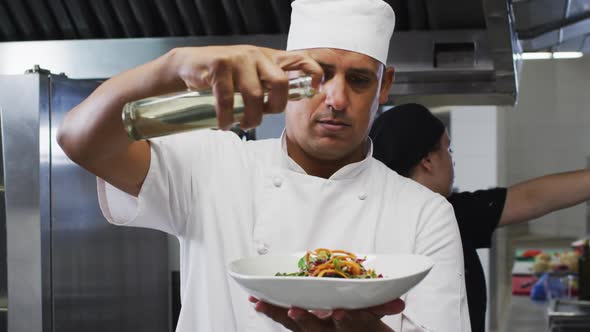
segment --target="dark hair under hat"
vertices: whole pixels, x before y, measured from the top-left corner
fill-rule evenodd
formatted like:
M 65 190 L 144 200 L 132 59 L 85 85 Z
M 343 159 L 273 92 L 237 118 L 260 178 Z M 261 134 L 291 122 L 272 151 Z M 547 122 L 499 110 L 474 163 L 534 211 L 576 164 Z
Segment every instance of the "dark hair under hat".
M 423 105 L 411 103 L 397 106 L 385 112 L 375 120 L 369 135 L 373 142 L 373 157 L 381 161 L 390 168 L 399 174 L 408 177 L 411 170 L 416 165 L 429 153 L 435 150 L 438 146 L 439 141 L 445 130 L 444 124 Z

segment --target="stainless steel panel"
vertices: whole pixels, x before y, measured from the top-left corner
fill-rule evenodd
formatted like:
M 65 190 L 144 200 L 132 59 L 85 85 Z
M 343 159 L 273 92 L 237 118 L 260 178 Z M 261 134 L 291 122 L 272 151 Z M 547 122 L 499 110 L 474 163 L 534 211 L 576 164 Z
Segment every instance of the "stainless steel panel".
M 287 45 L 285 35 L 245 35 L 243 36 L 226 36 L 151 38 L 97 40 L 75 40 L 53 41 L 23 42 L 10 42 L 0 43 L 0 74 L 20 74 L 37 64 L 44 68 L 48 68 L 54 73 L 66 73 L 70 78 L 79 79 L 108 78 L 128 69 L 149 61 L 163 54 L 174 47 L 237 44 L 249 44 L 279 48 L 283 48 Z
M 0 331 L 7 331 L 7 312 L 8 308 L 7 281 L 7 264 L 6 260 L 7 256 L 6 249 L 6 216 L 5 211 L 4 178 L 2 139 L 1 131 L 2 129 L 0 125 Z M 0 122 L 1 124 L 1 106 L 0 104 Z
M 57 130 L 66 112 L 72 108 L 95 89 L 99 82 L 92 80 L 70 80 L 62 76 L 51 76 L 51 192 L 52 234 L 51 240 L 54 332 L 140 331 L 157 332 L 170 330 L 170 313 L 167 238 L 164 233 L 145 229 L 112 226 L 107 223 L 99 210 L 96 192 L 96 178 L 69 160 L 57 144 L 55 139 Z
M 590 0 L 570 0 L 571 5 L 570 6 L 568 14 L 568 17 L 574 16 L 585 12 L 589 12 L 590 10 Z
M 567 52 L 574 51 L 584 52 L 583 45 L 585 40 L 589 37 L 590 37 L 590 33 L 588 36 L 583 36 L 571 39 L 570 39 L 555 46 L 554 45 L 552 51 L 557 52 Z
M 53 310 L 52 299 L 52 280 L 51 271 L 52 267 L 51 246 L 51 225 L 52 221 L 50 201 L 51 201 L 50 182 L 50 160 L 51 156 L 50 135 L 50 109 L 49 78 L 45 75 L 38 73 L 32 73 L 31 76 L 38 76 L 39 80 L 39 103 L 38 108 L 39 138 L 39 181 L 40 185 L 38 194 L 39 198 L 39 212 L 40 222 L 39 227 L 41 234 L 40 240 L 42 281 L 42 304 L 43 326 L 42 331 L 47 332 L 52 331 L 53 319 L 52 314 Z
M 2 138 L 4 153 L 4 163 L 6 208 L 8 309 L 8 331 L 13 332 L 31 332 L 42 331 L 45 320 L 50 318 L 43 315 L 43 279 L 50 277 L 44 273 L 42 260 L 48 257 L 42 255 L 42 237 L 47 235 L 41 231 L 41 199 L 40 195 L 42 183 L 40 176 L 40 130 L 39 126 L 40 80 L 39 75 L 25 75 L 27 76 L 0 77 L 0 103 L 2 111 Z
M 562 29 L 561 30 L 562 37 L 561 37 L 560 41 L 566 41 L 573 38 L 581 36 L 585 36 L 590 34 L 590 18 L 583 20 L 578 22 L 567 26 Z
M 531 52 L 539 50 L 543 50 L 554 45 L 558 43 L 559 38 L 560 34 L 559 30 L 554 30 L 531 39 L 521 39 L 521 43 L 523 48 L 524 49 Z
M 514 23 L 513 20 L 512 10 L 507 1 L 497 0 L 483 0 L 486 22 L 488 39 L 491 58 L 494 64 L 494 69 L 492 82 L 493 90 L 489 95 L 498 95 L 502 98 L 509 96 L 513 102 L 509 103 L 501 103 L 505 105 L 515 105 L 518 93 L 518 75 L 520 71 L 520 61 L 515 59 L 515 55 L 522 52 L 515 32 L 513 28 Z
M 388 64 L 396 67 L 396 81 L 391 94 L 393 98 L 400 98 L 400 102 L 413 101 L 424 102 L 432 105 L 450 103 L 454 105 L 469 104 L 513 104 L 515 97 L 512 47 L 510 38 L 506 8 L 502 7 L 499 11 L 494 11 L 489 30 L 425 31 L 403 31 L 394 33 L 389 50 Z M 244 35 L 242 36 L 221 36 L 170 38 L 153 38 L 114 40 L 86 40 L 0 43 L 0 74 L 19 74 L 36 64 L 58 73 L 65 72 L 70 78 L 108 78 L 128 69 L 149 61 L 176 47 L 239 44 L 250 44 L 281 49 L 286 46 L 286 35 Z M 435 67 L 436 44 L 472 44 L 474 64 L 467 67 L 463 64 L 459 66 L 439 68 Z M 486 0 L 491 3 L 505 3 L 500 0 Z
M 588 18 L 566 26 L 560 29 L 547 32 L 531 39 L 525 39 L 521 40 L 523 48 L 529 51 L 543 50 L 555 46 L 559 46 L 560 43 L 579 37 L 585 37 L 590 35 L 590 18 Z M 568 49 L 568 51 L 581 51 L 584 49 L 581 49 L 582 44 L 578 44 L 575 49 Z
M 7 326 L 9 332 L 88 331 L 170 331 L 170 312 L 167 240 L 165 234 L 147 230 L 120 228 L 108 225 L 98 210 L 95 178 L 70 162 L 56 144 L 55 137 L 58 126 L 66 112 L 90 93 L 99 83 L 94 81 L 74 81 L 61 77 L 49 77 L 42 73 L 0 77 L 0 108 L 2 116 L 1 126 L 5 188 L 6 222 L 0 217 L 0 244 L 6 247 L 6 256 L 0 248 L 0 266 L 6 257 L 7 275 L 5 292 L 2 287 L 2 274 L 4 270 L 0 267 L 0 322 L 7 306 L 8 320 Z M 2 304 L 8 294 L 7 305 Z M 1 332 L 7 328 L 0 325 Z
M 568 0 L 513 0 L 512 3 L 514 13 L 517 18 L 515 28 L 518 30 L 528 29 L 540 26 L 548 23 L 562 20 L 566 15 L 568 4 Z

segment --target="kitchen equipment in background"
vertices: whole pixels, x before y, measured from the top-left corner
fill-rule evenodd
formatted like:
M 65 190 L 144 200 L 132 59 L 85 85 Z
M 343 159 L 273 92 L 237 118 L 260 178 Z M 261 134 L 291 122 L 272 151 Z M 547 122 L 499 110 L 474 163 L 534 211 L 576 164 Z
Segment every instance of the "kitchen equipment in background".
M 559 299 L 551 302 L 547 310 L 549 328 L 551 332 L 586 332 L 589 330 L 590 322 L 590 301 L 565 300 Z
M 96 189 L 96 178 L 69 160 L 56 142 L 56 132 L 66 112 L 87 97 L 101 82 L 97 80 L 72 80 L 62 75 L 52 75 L 38 67 L 25 75 L 0 76 L 1 131 L 5 187 L 6 219 L 0 218 L 0 229 L 5 227 L 6 233 L 0 240 L 0 244 L 6 245 L 6 253 L 0 260 L 7 264 L 7 307 L 8 331 L 13 332 L 126 332 L 130 331 L 159 332 L 171 330 L 170 293 L 167 238 L 165 234 L 152 230 L 116 227 L 108 224 L 99 210 Z M 0 326 L 0 331 L 7 330 Z
M 0 331 L 7 331 L 7 315 L 8 305 L 7 282 L 7 264 L 6 257 L 7 259 L 6 250 L 6 223 L 5 200 L 4 172 L 3 167 L 4 163 L 2 159 L 4 155 L 2 151 L 2 135 L 0 135 Z M 0 114 L 1 112 L 1 104 L 0 106 Z M 1 122 L 1 115 L 0 117 L 0 124 Z

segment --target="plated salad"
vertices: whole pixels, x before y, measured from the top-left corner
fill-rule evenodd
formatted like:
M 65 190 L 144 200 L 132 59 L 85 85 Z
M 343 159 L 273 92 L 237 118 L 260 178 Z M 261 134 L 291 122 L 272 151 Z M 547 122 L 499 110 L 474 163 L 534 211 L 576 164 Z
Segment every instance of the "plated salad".
M 367 258 L 358 258 L 355 254 L 342 250 L 332 250 L 324 248 L 319 248 L 312 251 L 308 251 L 298 262 L 299 271 L 290 273 L 276 273 L 276 276 L 290 276 L 313 277 L 324 277 L 354 279 L 368 279 L 383 278 L 382 274 L 377 274 L 374 270 L 364 268 L 363 263 Z

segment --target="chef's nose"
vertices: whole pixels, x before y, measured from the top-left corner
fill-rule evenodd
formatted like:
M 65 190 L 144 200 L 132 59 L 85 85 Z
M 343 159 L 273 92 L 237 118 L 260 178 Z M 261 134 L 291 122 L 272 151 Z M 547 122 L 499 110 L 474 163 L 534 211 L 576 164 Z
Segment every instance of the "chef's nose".
M 338 111 L 342 111 L 346 109 L 349 105 L 348 86 L 347 88 L 345 77 L 342 75 L 336 75 L 329 80 L 323 83 L 322 87 L 322 91 L 326 96 L 325 103 L 333 110 Z

